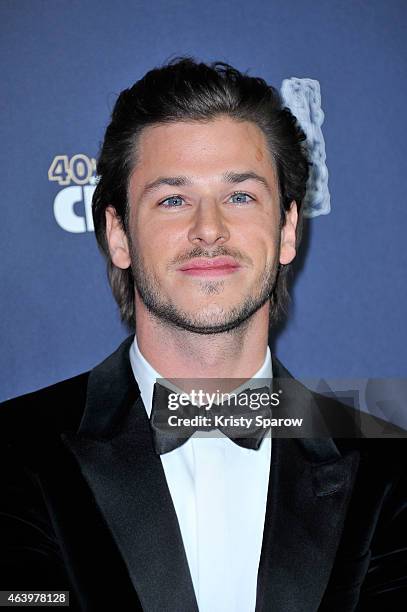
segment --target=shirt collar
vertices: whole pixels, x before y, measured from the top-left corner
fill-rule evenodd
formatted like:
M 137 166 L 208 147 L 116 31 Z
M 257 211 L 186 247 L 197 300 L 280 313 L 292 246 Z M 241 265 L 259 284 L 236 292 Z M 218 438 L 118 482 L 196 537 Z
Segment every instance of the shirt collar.
M 143 403 L 149 417 L 152 409 L 152 401 L 154 386 L 156 379 L 164 378 L 161 374 L 157 372 L 142 354 L 138 346 L 136 335 L 135 335 L 129 351 L 131 365 L 133 373 L 139 387 Z M 271 381 L 273 375 L 270 348 L 267 346 L 264 362 L 257 372 L 253 375 L 252 379 L 267 379 Z M 246 389 L 251 383 L 247 382 L 243 385 Z

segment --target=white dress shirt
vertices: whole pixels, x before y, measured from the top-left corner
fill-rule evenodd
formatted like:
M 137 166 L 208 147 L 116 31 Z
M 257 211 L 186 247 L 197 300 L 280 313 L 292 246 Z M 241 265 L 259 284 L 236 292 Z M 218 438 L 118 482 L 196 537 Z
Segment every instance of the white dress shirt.
M 258 450 L 244 449 L 219 432 L 220 437 L 203 437 L 201 431 L 199 438 L 194 435 L 179 448 L 160 456 L 179 523 L 192 580 L 200 612 L 254 612 L 256 603 L 257 576 L 262 544 L 271 457 L 271 439 L 269 431 Z M 130 360 L 147 414 L 151 414 L 153 390 L 156 379 L 163 378 L 147 361 L 141 353 L 135 337 L 130 349 Z M 272 371 L 270 350 L 268 346 L 264 363 L 252 378 L 271 379 Z

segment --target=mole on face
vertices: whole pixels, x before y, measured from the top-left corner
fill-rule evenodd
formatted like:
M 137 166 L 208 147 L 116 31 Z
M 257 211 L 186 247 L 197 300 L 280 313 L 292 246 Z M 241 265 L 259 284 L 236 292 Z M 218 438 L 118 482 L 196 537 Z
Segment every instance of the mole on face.
M 256 160 L 261 161 L 263 159 L 264 155 L 262 151 L 258 146 L 256 149 L 256 155 L 255 153 Z

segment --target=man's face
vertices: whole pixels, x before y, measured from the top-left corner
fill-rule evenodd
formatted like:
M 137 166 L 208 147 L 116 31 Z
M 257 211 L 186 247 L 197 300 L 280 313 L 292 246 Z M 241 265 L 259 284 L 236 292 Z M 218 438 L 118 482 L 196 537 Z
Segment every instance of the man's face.
M 180 122 L 153 126 L 145 129 L 139 139 L 137 161 L 129 182 L 129 259 L 113 263 L 125 268 L 131 260 L 136 289 L 136 314 L 143 308 L 167 322 L 196 333 L 218 333 L 237 327 L 262 307 L 268 308 L 268 301 L 273 289 L 279 260 L 288 263 L 287 245 L 280 233 L 280 214 L 277 176 L 264 134 L 255 124 L 223 117 L 207 122 Z M 295 234 L 296 214 L 292 221 Z

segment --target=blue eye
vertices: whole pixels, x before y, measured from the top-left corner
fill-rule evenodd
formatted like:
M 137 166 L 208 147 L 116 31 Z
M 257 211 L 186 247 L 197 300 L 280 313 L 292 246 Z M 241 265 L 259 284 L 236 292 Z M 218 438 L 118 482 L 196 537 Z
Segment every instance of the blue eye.
M 160 202 L 160 207 L 161 205 L 168 208 L 177 207 L 181 206 L 184 201 L 180 196 L 171 196 Z
M 251 196 L 246 193 L 242 192 L 235 192 L 229 199 L 232 203 L 239 204 L 246 204 L 253 200 Z

